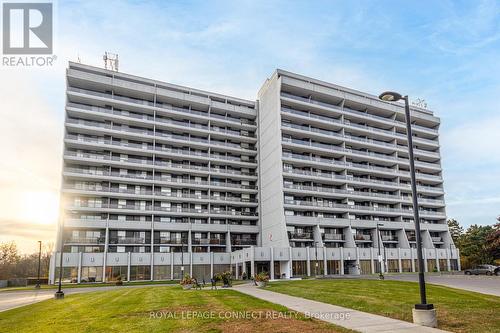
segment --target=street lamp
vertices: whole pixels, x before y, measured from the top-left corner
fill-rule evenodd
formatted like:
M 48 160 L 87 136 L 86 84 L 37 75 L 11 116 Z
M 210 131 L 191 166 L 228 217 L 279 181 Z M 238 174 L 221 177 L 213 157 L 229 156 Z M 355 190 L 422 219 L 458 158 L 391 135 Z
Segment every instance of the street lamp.
M 62 284 L 63 268 L 63 264 L 64 236 L 63 231 L 64 233 L 63 220 L 62 221 L 60 229 L 60 250 L 59 271 L 59 276 L 58 289 L 54 295 L 55 299 L 63 299 L 64 297 L 64 293 L 62 290 Z
M 383 226 L 383 224 L 381 223 L 377 223 L 376 228 L 377 236 L 378 254 L 379 272 L 379 278 L 380 280 L 384 280 L 384 276 L 382 272 L 382 264 L 381 249 L 380 242 L 381 244 L 381 239 L 379 226 Z
M 38 264 L 37 282 L 36 286 L 35 287 L 36 289 L 40 289 L 40 278 L 41 260 L 41 251 L 42 241 L 38 241 L 39 245 L 39 249 Z
M 409 99 L 407 95 L 403 96 L 399 93 L 387 91 L 379 95 L 379 99 L 388 102 L 395 102 L 403 99 L 405 103 L 405 114 L 408 148 L 410 170 L 412 195 L 414 219 L 416 237 L 418 264 L 419 272 L 418 272 L 420 292 L 421 304 L 415 304 L 415 310 L 430 310 L 434 309 L 433 304 L 428 304 L 426 298 L 426 291 L 424 273 L 424 266 L 422 250 L 422 246 L 420 228 L 420 224 L 419 211 L 417 195 L 416 181 L 414 161 L 411 122 L 409 103 Z

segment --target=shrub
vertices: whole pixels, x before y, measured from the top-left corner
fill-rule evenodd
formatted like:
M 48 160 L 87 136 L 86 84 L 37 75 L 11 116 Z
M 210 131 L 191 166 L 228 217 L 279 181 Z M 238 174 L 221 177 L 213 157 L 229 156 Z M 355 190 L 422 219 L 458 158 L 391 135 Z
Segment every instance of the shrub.
M 259 272 L 255 277 L 255 281 L 258 282 L 268 282 L 270 277 L 269 276 L 267 272 Z
M 191 285 L 195 283 L 195 281 L 189 274 L 185 274 L 183 278 L 180 282 L 181 285 L 188 285 L 192 284 Z

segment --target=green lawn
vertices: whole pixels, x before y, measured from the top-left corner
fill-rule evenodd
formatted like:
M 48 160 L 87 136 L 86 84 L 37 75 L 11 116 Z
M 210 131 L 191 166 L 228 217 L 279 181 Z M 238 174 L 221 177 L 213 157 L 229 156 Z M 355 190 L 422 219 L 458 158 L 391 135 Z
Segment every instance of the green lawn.
M 412 306 L 420 301 L 418 283 L 413 282 L 348 279 L 335 279 L 333 280 L 313 280 L 291 281 L 271 283 L 265 288 L 269 290 L 314 300 L 390 317 L 412 322 Z M 434 285 L 427 284 L 427 290 L 428 302 L 433 303 L 437 311 L 439 328 L 455 332 L 500 332 L 500 297 L 493 296 Z
M 162 281 L 141 281 L 123 282 L 123 286 L 146 285 L 171 284 L 179 284 L 179 280 L 166 280 Z M 101 287 L 116 286 L 116 283 L 84 283 L 80 284 L 63 284 L 62 289 L 80 288 L 93 287 Z M 35 290 L 34 286 L 28 286 L 24 287 L 8 287 L 0 288 L 0 292 L 7 291 L 18 291 Z M 59 285 L 55 284 L 56 285 L 41 285 L 41 289 L 57 289 Z M 249 281 L 234 280 L 231 284 L 236 285 L 246 283 Z M 222 286 L 223 284 L 221 281 L 217 282 L 217 286 Z M 210 287 L 210 281 L 205 285 Z
M 351 332 L 326 323 L 306 318 L 296 313 L 291 314 L 286 308 L 245 295 L 233 290 L 220 290 L 185 291 L 177 286 L 166 287 L 152 286 L 151 287 L 119 289 L 110 291 L 69 295 L 63 300 L 49 300 L 0 313 L 0 332 L 93 332 L 247 332 Z M 192 318 L 202 315 L 206 318 Z M 239 318 L 229 318 L 235 315 Z M 156 316 L 151 316 L 152 311 Z
M 166 284 L 177 284 L 180 282 L 177 280 L 166 280 L 164 281 L 141 281 L 123 282 L 123 286 L 145 285 Z M 115 283 L 83 283 L 81 284 L 63 284 L 61 289 L 75 288 L 98 287 L 115 286 Z M 35 290 L 35 286 L 27 286 L 23 287 L 8 287 L 0 288 L 0 292 L 5 291 L 16 291 Z M 43 284 L 45 285 L 41 285 L 41 289 L 58 289 L 58 284 L 53 285 L 49 285 Z

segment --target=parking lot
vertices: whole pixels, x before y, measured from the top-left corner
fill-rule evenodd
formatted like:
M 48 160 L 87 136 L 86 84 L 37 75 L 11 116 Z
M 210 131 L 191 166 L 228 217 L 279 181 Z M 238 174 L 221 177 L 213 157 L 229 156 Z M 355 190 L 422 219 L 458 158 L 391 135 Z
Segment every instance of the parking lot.
M 474 275 L 470 276 L 461 274 L 426 274 L 426 282 L 456 288 L 493 295 L 500 296 L 500 276 L 490 276 L 480 275 L 476 276 Z M 386 279 L 390 280 L 411 281 L 418 281 L 418 274 L 400 274 L 398 275 L 387 275 Z

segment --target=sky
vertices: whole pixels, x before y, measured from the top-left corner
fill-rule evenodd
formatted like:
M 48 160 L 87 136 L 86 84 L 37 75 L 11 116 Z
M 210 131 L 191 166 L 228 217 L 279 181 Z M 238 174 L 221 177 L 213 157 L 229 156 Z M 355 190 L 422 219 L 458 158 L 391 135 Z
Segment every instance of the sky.
M 103 67 L 102 55 L 107 51 L 119 54 L 120 71 L 178 84 L 254 100 L 258 89 L 277 67 L 373 94 L 386 90 L 397 90 L 413 99 L 422 98 L 441 120 L 440 138 L 448 217 L 457 219 L 463 226 L 493 224 L 500 213 L 500 3 L 496 1 L 266 1 L 126 1 L 55 1 L 55 65 L 49 68 L 8 68 L 0 65 L 0 242 L 15 241 L 23 252 L 35 251 L 38 239 L 50 244 L 55 239 L 62 164 L 65 74 L 68 60 Z

